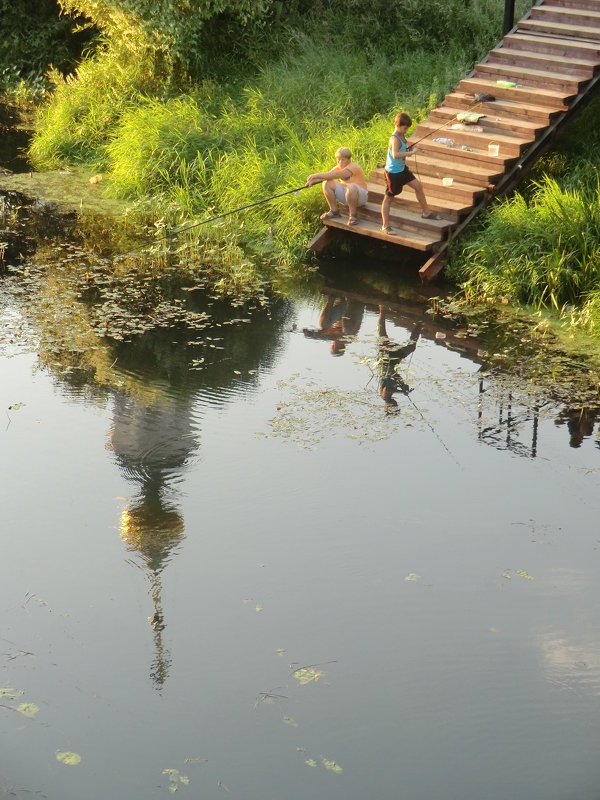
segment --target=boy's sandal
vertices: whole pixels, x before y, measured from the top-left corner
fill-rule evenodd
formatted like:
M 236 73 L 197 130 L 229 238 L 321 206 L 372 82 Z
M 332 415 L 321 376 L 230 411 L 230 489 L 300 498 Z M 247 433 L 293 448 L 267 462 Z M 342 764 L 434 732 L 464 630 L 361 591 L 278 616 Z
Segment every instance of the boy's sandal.
M 339 212 L 330 210 L 321 215 L 320 218 L 322 220 L 326 220 L 335 218 L 340 216 Z
M 350 226 L 355 226 L 359 224 L 359 220 L 356 217 L 350 216 L 347 223 Z
M 396 231 L 389 225 L 387 226 L 382 226 L 381 228 L 381 232 L 388 234 L 386 235 L 394 236 L 396 235 Z

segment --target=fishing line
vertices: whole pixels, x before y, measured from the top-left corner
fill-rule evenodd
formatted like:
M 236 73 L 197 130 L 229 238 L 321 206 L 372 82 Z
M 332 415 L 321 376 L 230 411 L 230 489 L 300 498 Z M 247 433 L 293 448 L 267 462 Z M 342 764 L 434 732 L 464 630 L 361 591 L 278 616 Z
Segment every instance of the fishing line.
M 133 253 L 155 243 L 161 242 L 176 236 L 184 232 L 237 213 L 272 201 L 278 198 L 294 193 L 299 193 L 302 189 L 312 188 L 313 184 L 310 186 L 305 185 L 291 189 L 285 191 L 234 209 L 188 225 L 170 232 L 160 237 L 153 241 L 148 240 L 148 242 L 129 252 Z

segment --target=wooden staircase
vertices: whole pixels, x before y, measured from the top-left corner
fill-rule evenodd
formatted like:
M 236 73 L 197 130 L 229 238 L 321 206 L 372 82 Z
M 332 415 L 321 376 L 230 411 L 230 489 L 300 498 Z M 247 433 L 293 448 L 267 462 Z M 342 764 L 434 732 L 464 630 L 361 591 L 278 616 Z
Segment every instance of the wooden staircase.
M 391 236 L 382 231 L 380 209 L 385 187 L 383 167 L 373 170 L 368 178 L 369 200 L 358 212 L 359 224 L 349 229 L 344 216 L 324 221 L 325 226 L 308 247 L 317 252 L 322 250 L 339 230 L 422 252 L 428 256 L 419 273 L 423 280 L 431 280 L 443 266 L 450 243 L 494 196 L 510 192 L 548 145 L 559 127 L 591 98 L 600 79 L 600 0 L 539 0 L 524 17 L 423 122 L 419 122 L 407 142 L 420 144 L 418 152 L 406 159 L 407 166 L 421 182 L 429 205 L 437 213 L 438 219 L 423 219 L 414 190 L 407 186 L 391 205 L 390 223 L 396 235 Z M 465 110 L 483 115 L 476 124 L 460 123 L 456 116 Z M 498 156 L 490 155 L 489 144 L 498 144 Z M 439 138 L 452 139 L 452 144 L 437 142 Z M 444 185 L 443 178 L 452 178 L 452 185 Z

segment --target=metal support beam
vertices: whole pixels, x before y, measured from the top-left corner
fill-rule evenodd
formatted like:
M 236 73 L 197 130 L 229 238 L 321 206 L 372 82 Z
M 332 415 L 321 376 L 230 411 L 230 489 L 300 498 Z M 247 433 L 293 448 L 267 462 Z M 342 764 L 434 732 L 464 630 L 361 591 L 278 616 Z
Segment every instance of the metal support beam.
M 513 28 L 514 24 L 514 18 L 515 0 L 505 0 L 504 18 L 503 27 L 503 37 L 507 35 L 509 31 Z

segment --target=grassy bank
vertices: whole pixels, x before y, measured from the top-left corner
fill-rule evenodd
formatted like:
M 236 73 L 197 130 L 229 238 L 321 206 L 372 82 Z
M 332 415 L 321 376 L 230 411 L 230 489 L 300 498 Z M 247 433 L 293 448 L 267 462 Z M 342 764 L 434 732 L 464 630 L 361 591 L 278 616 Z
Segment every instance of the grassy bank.
M 362 1 L 350 3 L 292 3 L 284 10 L 274 3 L 270 18 L 255 21 L 227 45 L 217 33 L 232 20 L 213 20 L 206 23 L 203 57 L 192 66 L 185 82 L 161 63 L 149 71 L 142 33 L 136 46 L 112 39 L 67 80 L 54 73 L 55 93 L 41 114 L 30 154 L 38 170 L 82 162 L 103 173 L 108 192 L 131 201 L 138 213 L 168 226 L 224 212 L 302 184 L 309 173 L 332 166 L 335 148 L 347 143 L 368 170 L 383 158 L 392 118 L 400 107 L 420 119 L 499 36 L 502 14 L 495 0 L 408 0 L 400 10 Z M 223 233 L 233 234 L 246 252 L 271 255 L 279 263 L 292 263 L 314 231 L 316 218 L 324 203 L 317 187 L 223 223 Z
M 536 311 L 551 311 L 570 329 L 578 328 L 593 335 L 599 331 L 600 309 L 600 102 L 596 101 L 569 124 L 552 151 L 538 162 L 529 180 L 511 197 L 494 204 L 476 226 L 461 241 L 460 246 L 453 254 L 446 274 L 460 284 L 465 302 L 504 302 L 529 307 Z
M 419 121 L 500 37 L 503 7 L 495 0 L 407 0 L 398 8 L 373 0 L 255 4 L 262 11 L 242 24 L 231 12 L 204 18 L 201 27 L 182 16 L 169 34 L 167 14 L 144 16 L 142 0 L 132 0 L 131 6 L 141 8 L 140 17 L 110 17 L 111 3 L 99 3 L 107 17 L 104 42 L 69 78 L 51 71 L 54 91 L 39 117 L 30 154 L 38 170 L 80 164 L 103 174 L 105 191 L 129 202 L 135 218 L 153 225 L 160 236 L 180 225 L 224 213 L 304 184 L 307 173 L 331 167 L 336 147 L 347 144 L 367 170 L 383 159 L 392 118 L 402 108 Z M 495 204 L 454 252 L 447 274 L 459 284 L 465 302 L 502 301 L 555 311 L 568 324 L 593 332 L 600 316 L 599 263 L 600 238 L 598 109 L 591 108 L 563 139 L 557 150 L 538 165 L 532 179 L 512 199 Z M 192 267 L 205 268 L 207 251 L 220 261 L 224 283 L 261 283 L 256 264 L 267 261 L 284 269 L 302 257 L 306 241 L 314 234 L 323 201 L 318 187 L 274 201 L 162 242 L 164 251 L 186 245 L 180 256 Z M 93 13 L 91 0 L 68 0 L 67 7 Z M 522 0 L 514 12 L 520 17 L 531 3 Z

